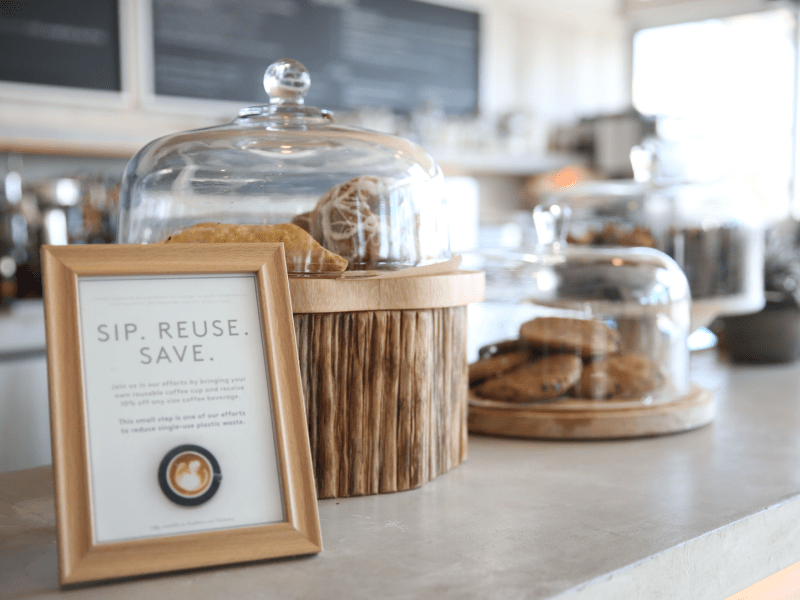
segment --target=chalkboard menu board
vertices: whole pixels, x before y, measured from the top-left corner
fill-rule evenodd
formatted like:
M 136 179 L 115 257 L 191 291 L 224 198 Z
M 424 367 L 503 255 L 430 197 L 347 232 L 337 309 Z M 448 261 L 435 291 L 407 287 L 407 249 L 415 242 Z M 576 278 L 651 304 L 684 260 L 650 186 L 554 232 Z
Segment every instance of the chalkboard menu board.
M 207 0 L 201 3 L 191 0 L 153 0 L 154 87 L 156 95 L 225 100 L 259 104 L 268 100 L 261 84 L 265 67 L 278 58 L 295 58 L 310 70 L 312 85 L 306 104 L 333 109 L 351 109 L 367 106 L 384 106 L 406 113 L 428 100 L 452 115 L 477 111 L 479 19 L 478 13 L 409 0 Z
M 97 90 L 121 91 L 118 7 L 117 0 L 3 0 L 0 4 L 0 80 L 15 82 L 64 86 Z

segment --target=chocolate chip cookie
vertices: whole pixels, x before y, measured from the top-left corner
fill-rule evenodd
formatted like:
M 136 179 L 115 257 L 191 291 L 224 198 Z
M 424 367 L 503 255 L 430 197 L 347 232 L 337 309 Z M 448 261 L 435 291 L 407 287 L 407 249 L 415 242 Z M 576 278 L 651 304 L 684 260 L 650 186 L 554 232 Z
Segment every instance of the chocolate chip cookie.
M 533 347 L 540 347 L 558 351 L 577 353 L 586 358 L 594 356 L 612 354 L 619 350 L 619 333 L 601 321 L 584 319 L 557 317 L 540 317 L 522 324 L 520 328 L 520 338 Z
M 644 356 L 633 354 L 619 354 L 588 363 L 583 369 L 579 383 L 574 390 L 575 394 L 581 397 L 594 399 L 621 398 L 630 398 L 640 396 L 652 391 L 663 382 L 663 378 L 656 364 Z
M 574 354 L 556 354 L 525 363 L 502 375 L 488 379 L 474 389 L 478 396 L 489 399 L 514 402 L 537 402 L 550 400 L 564 395 L 579 381 L 582 368 L 582 360 Z
M 483 380 L 500 375 L 526 362 L 528 357 L 527 351 L 515 351 L 495 355 L 485 359 L 481 359 L 469 365 L 469 384 L 472 385 Z

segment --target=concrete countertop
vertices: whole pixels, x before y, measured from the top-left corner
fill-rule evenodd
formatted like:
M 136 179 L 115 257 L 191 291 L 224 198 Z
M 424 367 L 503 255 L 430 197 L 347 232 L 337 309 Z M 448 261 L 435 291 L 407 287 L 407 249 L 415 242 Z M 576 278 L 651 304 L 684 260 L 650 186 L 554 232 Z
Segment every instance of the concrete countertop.
M 388 495 L 319 501 L 324 550 L 319 556 L 225 567 L 62 590 L 58 588 L 51 473 L 49 467 L 0 474 L 0 599 L 56 597 L 133 599 L 266 598 L 297 599 L 348 598 L 460 598 L 589 600 L 615 598 L 724 599 L 800 560 L 800 365 L 735 367 L 718 362 L 714 350 L 693 355 L 694 382 L 718 390 L 719 413 L 715 423 L 691 432 L 655 438 L 604 442 L 552 442 L 470 437 L 469 461 L 417 490 Z
M 43 301 L 39 299 L 31 299 L 29 300 L 18 300 L 0 308 L 0 360 L 7 360 L 29 355 L 38 354 L 44 355 L 46 346 Z

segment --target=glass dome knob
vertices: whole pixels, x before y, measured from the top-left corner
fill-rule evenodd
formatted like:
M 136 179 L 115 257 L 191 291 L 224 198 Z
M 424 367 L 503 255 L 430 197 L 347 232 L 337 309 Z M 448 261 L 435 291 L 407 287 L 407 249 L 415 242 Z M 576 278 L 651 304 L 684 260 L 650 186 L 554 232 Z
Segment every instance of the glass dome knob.
M 292 59 L 281 59 L 271 64 L 266 70 L 263 81 L 265 90 L 270 98 L 270 104 L 293 105 L 304 105 L 305 97 L 310 87 L 310 76 L 308 71 L 302 63 Z
M 555 204 L 546 207 L 538 206 L 534 208 L 533 215 L 534 227 L 536 232 L 539 244 L 557 250 L 564 244 L 568 228 L 568 222 L 571 215 L 571 209 L 567 206 Z

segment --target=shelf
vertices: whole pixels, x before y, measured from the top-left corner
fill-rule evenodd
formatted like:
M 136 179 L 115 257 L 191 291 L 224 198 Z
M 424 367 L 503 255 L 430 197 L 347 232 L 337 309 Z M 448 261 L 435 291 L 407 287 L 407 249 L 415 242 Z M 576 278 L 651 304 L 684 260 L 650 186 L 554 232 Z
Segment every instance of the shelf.
M 581 164 L 586 161 L 582 157 L 566 154 L 550 153 L 546 154 L 536 153 L 515 153 L 492 150 L 484 150 L 470 149 L 461 151 L 449 149 L 426 148 L 441 166 L 445 175 L 500 176 L 530 176 L 557 170 L 570 165 Z
M 224 122 L 218 117 L 173 114 L 129 108 L 83 105 L 54 105 L 5 101 L 0 100 L 0 152 L 95 158 L 130 158 L 143 146 L 156 138 L 176 132 L 205 127 Z
M 0 139 L 0 152 L 61 156 L 73 156 L 91 158 L 119 158 L 130 159 L 141 146 L 134 143 L 89 140 L 85 139 L 68 139 L 25 137 L 5 137 Z

